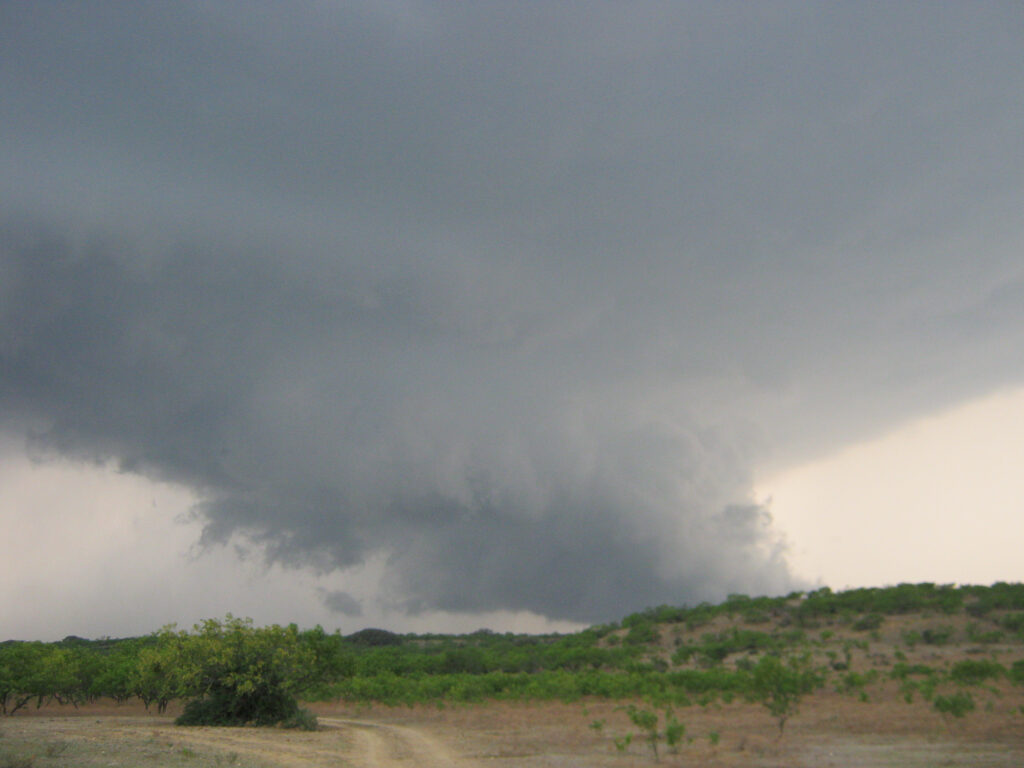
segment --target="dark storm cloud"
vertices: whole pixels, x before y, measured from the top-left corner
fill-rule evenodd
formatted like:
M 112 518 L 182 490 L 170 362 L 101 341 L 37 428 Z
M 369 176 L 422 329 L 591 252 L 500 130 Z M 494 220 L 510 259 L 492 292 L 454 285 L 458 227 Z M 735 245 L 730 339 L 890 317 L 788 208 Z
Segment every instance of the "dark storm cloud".
M 185 482 L 199 492 L 208 543 L 247 534 L 281 562 L 330 570 L 387 554 L 389 600 L 408 609 L 530 609 L 557 617 L 605 620 L 642 605 L 784 590 L 791 582 L 767 515 L 749 497 L 755 467 L 841 441 L 903 417 L 1021 379 L 1024 305 L 1019 249 L 1023 195 L 1021 15 L 1014 6 L 558 5 L 369 3 L 345 4 L 7 4 L 0 12 L 0 198 L 5 214 L 0 255 L 0 389 L 5 429 L 29 433 L 37 447 L 85 458 L 115 457 L 128 471 Z

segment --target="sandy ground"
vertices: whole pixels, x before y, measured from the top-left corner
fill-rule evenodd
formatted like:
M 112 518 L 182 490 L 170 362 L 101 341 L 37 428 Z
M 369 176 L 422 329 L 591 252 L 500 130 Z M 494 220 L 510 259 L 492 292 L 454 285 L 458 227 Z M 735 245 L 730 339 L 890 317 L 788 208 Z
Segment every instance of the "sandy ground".
M 654 754 L 638 736 L 623 753 L 614 742 L 635 729 L 617 703 L 593 702 L 573 703 L 499 703 L 437 707 L 395 708 L 315 703 L 323 730 L 313 733 L 251 728 L 185 728 L 173 726 L 173 711 L 166 716 L 149 715 L 137 705 L 98 705 L 80 709 L 52 707 L 0 719 L 0 768 L 84 768 L 145 765 L 160 768 L 234 765 L 258 768 L 310 766 L 366 768 L 419 767 L 549 768 L 555 766 L 652 766 Z M 936 766 L 1019 768 L 1024 764 L 1024 696 L 1019 689 L 993 689 L 978 697 L 980 709 L 960 720 L 941 716 L 922 701 L 909 704 L 890 696 L 866 702 L 827 691 L 806 699 L 780 739 L 776 722 L 759 706 L 744 703 L 678 708 L 676 715 L 686 726 L 689 739 L 675 754 L 661 753 L 661 766 L 824 768 L 828 766 L 875 768 L 932 768 Z

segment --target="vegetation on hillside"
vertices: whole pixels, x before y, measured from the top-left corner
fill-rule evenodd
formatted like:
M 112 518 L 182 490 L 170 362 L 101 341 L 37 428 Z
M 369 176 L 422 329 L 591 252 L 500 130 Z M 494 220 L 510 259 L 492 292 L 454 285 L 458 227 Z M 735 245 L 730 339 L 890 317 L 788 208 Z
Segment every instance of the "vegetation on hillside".
M 659 606 L 573 634 L 533 636 L 480 631 L 469 635 L 402 635 L 370 628 L 351 635 L 277 626 L 258 628 L 243 619 L 207 620 L 189 632 L 168 627 L 143 638 L 92 641 L 71 637 L 56 643 L 0 642 L 0 712 L 10 715 L 27 706 L 55 701 L 77 705 L 103 696 L 122 702 L 134 697 L 162 712 L 173 699 L 187 702 L 181 723 L 313 725 L 296 701 L 337 699 L 394 704 L 477 701 L 490 699 L 575 700 L 585 697 L 641 701 L 660 708 L 745 699 L 762 702 L 782 728 L 801 697 L 822 686 L 865 699 L 886 685 L 909 702 L 921 696 L 940 712 L 962 717 L 976 704 L 968 689 L 995 690 L 994 685 L 1024 686 L 1024 584 L 998 583 L 988 587 L 915 584 L 832 593 L 828 588 L 780 597 L 731 596 L 721 604 L 686 607 Z

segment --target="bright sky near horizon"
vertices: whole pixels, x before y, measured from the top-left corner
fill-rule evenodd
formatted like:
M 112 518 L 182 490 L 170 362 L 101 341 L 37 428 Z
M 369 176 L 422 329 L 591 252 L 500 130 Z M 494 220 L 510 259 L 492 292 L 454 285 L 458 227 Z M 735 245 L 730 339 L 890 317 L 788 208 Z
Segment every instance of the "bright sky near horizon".
M 0 3 L 0 560 L 0 638 L 133 634 L 231 612 L 260 621 L 359 629 L 544 631 L 612 620 L 651 605 L 899 581 L 980 582 L 1024 579 L 1015 544 L 1024 538 L 1019 465 L 1024 457 L 1024 67 L 1024 9 L 1015 4 L 469 3 L 410 0 L 283 5 L 272 0 L 165 3 Z
M 755 491 L 771 508 L 777 525 L 791 545 L 788 560 L 796 573 L 834 589 L 916 582 L 975 584 L 1024 580 L 1024 563 L 1020 556 L 1020 543 L 1024 538 L 1024 472 L 1020 471 L 1024 448 L 1024 389 L 998 393 L 906 424 L 880 437 L 845 447 L 835 453 L 779 473 L 758 483 Z

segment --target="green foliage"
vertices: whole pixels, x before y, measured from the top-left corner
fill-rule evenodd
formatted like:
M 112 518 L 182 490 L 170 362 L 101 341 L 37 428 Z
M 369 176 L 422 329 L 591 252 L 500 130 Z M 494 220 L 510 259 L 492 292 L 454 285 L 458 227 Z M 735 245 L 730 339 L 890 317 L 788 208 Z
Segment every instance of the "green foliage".
M 632 723 L 642 731 L 653 753 L 656 761 L 658 758 L 658 742 L 659 738 L 658 723 L 658 715 L 651 711 L 639 708 L 631 704 L 626 709 L 627 715 Z
M 718 633 L 706 633 L 699 644 L 685 644 L 680 646 L 672 656 L 673 663 L 680 665 L 695 657 L 701 667 L 717 666 L 732 653 L 764 651 L 779 651 L 804 639 L 803 633 L 799 630 L 787 633 L 768 634 L 763 631 L 735 628 Z
M 926 665 L 920 664 L 910 665 L 904 662 L 897 662 L 889 672 L 890 678 L 901 681 L 900 691 L 906 703 L 912 703 L 915 693 L 920 693 L 925 700 L 931 700 L 941 676 L 940 672 Z
M 147 709 L 155 703 L 160 713 L 164 712 L 169 702 L 182 694 L 181 685 L 181 660 L 183 639 L 173 631 L 173 627 L 166 627 L 151 638 L 151 642 L 138 650 L 135 666 L 131 678 L 132 692 L 143 702 Z
M 211 619 L 197 625 L 195 633 L 178 635 L 176 646 L 172 645 L 178 665 L 177 674 L 180 694 L 190 699 L 176 722 L 181 725 L 269 725 L 301 719 L 295 696 L 313 659 L 308 649 L 299 643 L 297 628 L 293 625 L 285 628 L 275 625 L 259 629 L 253 628 L 251 620 L 229 617 L 223 622 Z
M 953 628 L 949 626 L 943 626 L 939 627 L 932 627 L 924 629 L 921 634 L 921 640 L 924 644 L 933 645 L 944 645 L 948 643 L 953 635 Z
M 671 751 L 675 751 L 685 735 L 685 725 L 676 719 L 670 710 L 665 713 L 665 732 L 664 732 L 666 744 Z
M 627 645 L 644 645 L 656 642 L 658 636 L 654 625 L 647 622 L 636 622 L 631 627 L 624 640 Z
M 803 695 L 809 693 L 822 684 L 821 680 L 809 667 L 809 659 L 805 657 L 792 657 L 784 663 L 778 656 L 768 655 L 762 658 L 754 668 L 750 696 L 753 700 L 763 704 L 778 722 L 781 737 L 786 721 L 798 711 L 798 704 Z
M 980 586 L 962 587 L 961 591 L 973 598 L 974 602 L 966 606 L 965 610 L 971 615 L 979 618 L 987 615 L 995 610 L 1019 610 L 1024 609 L 1024 584 L 1019 583 L 1013 584 L 998 582 L 988 587 Z
M 999 629 L 987 630 L 981 629 L 977 623 L 973 622 L 966 626 L 966 634 L 968 639 L 972 642 L 986 644 L 994 644 L 1004 641 L 1004 633 Z
M 837 616 L 849 613 L 891 615 L 930 610 L 937 610 L 946 614 L 956 612 L 963 605 L 963 593 L 950 585 L 937 586 L 931 583 L 916 584 L 901 584 L 894 587 L 856 589 L 834 594 L 828 587 L 809 593 L 796 611 L 796 618 L 803 623 L 814 617 Z
M 1006 669 L 997 662 L 983 659 L 979 660 L 968 659 L 954 663 L 950 671 L 950 679 L 962 685 L 978 685 L 989 679 L 999 678 L 1006 674 Z
M 0 646 L 0 712 L 11 715 L 34 700 L 37 708 L 50 701 L 77 705 L 90 699 L 92 681 L 101 672 L 101 665 L 94 652 L 87 648 L 75 648 L 60 644 L 33 643 L 8 643 Z
M 1024 685 L 1024 659 L 1013 662 L 1008 674 L 1009 679 L 1015 684 L 1020 685 Z
M 884 616 L 878 613 L 870 613 L 863 616 L 852 625 L 852 629 L 856 631 L 872 631 L 880 628 L 884 621 Z
M 764 661 L 815 646 L 829 658 L 838 687 L 861 692 L 868 677 L 853 671 L 854 649 L 869 650 L 868 640 L 836 639 L 840 625 L 875 633 L 888 616 L 914 610 L 933 614 L 963 611 L 988 618 L 968 626 L 967 637 L 977 643 L 1024 640 L 1024 586 L 998 583 L 991 587 L 903 584 L 893 587 L 835 592 L 825 589 L 779 597 L 732 595 L 720 605 L 661 606 L 573 634 L 528 636 L 481 631 L 466 635 L 403 635 L 372 628 L 346 636 L 316 628 L 300 632 L 294 627 L 258 629 L 236 619 L 207 622 L 188 634 L 169 627 L 148 637 L 125 640 L 67 638 L 57 643 L 0 643 L 0 713 L 53 700 L 76 704 L 103 696 L 123 701 L 133 695 L 162 712 L 173 699 L 187 699 L 189 717 L 252 722 L 294 717 L 293 701 L 340 698 L 391 703 L 483 701 L 488 699 L 573 701 L 586 697 L 647 701 L 656 707 L 727 701 L 738 695 L 770 702 L 762 687 L 770 664 L 789 669 L 792 663 Z M 933 699 L 936 685 L 949 678 L 968 686 L 1008 673 L 994 661 L 955 665 L 948 677 L 925 667 L 906 665 L 907 655 L 897 651 L 893 675 L 905 697 Z M 904 634 L 910 645 L 948 643 L 955 639 L 951 627 L 938 625 Z M 732 616 L 735 626 L 692 639 L 691 631 L 723 616 Z M 658 639 L 675 633 L 677 645 L 670 668 Z M 1010 679 L 1024 686 L 1024 664 L 1009 669 Z M 825 626 L 809 640 L 804 629 Z
M 877 670 L 871 670 L 864 673 L 849 671 L 841 677 L 837 689 L 838 693 L 851 694 L 857 691 L 860 695 L 864 695 L 864 690 L 867 685 L 875 682 L 878 676 Z
M 252 723 L 259 726 L 272 725 L 297 718 L 299 708 L 295 698 L 280 691 L 266 691 L 256 695 L 242 695 L 226 690 L 217 690 L 200 698 L 193 699 L 187 702 L 182 713 L 175 721 L 176 725 L 189 726 L 207 725 L 212 726 L 240 726 Z
M 889 676 L 893 679 L 904 680 L 911 676 L 925 676 L 930 677 L 939 674 L 935 669 L 923 664 L 915 664 L 911 665 L 904 662 L 897 662 L 890 671 Z
M 975 710 L 975 703 L 971 695 L 966 692 L 958 692 L 950 696 L 936 696 L 934 700 L 933 705 L 938 712 L 945 714 L 950 714 L 958 718 L 963 718 L 969 712 Z
M 1018 633 L 1024 633 L 1024 612 L 1017 612 L 1007 614 L 1001 618 L 1000 623 L 1004 628 L 1012 632 Z
M 659 744 L 662 740 L 672 752 L 677 750 L 685 735 L 685 725 L 676 718 L 671 708 L 666 708 L 663 718 L 664 728 L 659 726 L 659 715 L 655 711 L 638 707 L 634 704 L 629 704 L 624 709 L 631 723 L 638 728 L 651 749 L 655 760 L 659 760 Z M 624 738 L 616 740 L 616 745 L 621 752 L 631 743 L 633 734 L 629 733 Z
M 0 711 L 5 715 L 11 715 L 26 705 L 35 696 L 37 671 L 41 666 L 43 647 L 42 643 L 13 643 L 0 645 Z

